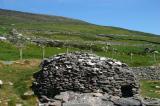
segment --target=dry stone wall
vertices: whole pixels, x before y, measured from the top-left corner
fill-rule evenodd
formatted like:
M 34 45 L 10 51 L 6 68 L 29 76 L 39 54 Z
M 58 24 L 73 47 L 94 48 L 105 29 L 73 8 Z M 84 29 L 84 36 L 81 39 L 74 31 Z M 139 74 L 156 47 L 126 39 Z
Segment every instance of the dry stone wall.
M 132 67 L 131 69 L 134 74 L 135 72 L 135 75 L 139 78 L 137 79 L 144 80 L 160 80 L 160 67 L 156 67 L 152 66 L 153 67 Z
M 35 81 L 33 83 L 32 88 L 35 94 L 42 100 L 41 98 L 45 96 L 48 98 L 55 98 L 53 97 L 61 92 L 70 91 L 72 91 L 82 93 L 94 93 L 92 92 L 99 93 L 105 93 L 121 97 L 131 97 L 139 93 L 139 84 L 136 78 L 132 72 L 131 72 L 126 64 L 122 63 L 119 61 L 108 58 L 102 57 L 100 57 L 94 54 L 84 53 L 79 52 L 75 52 L 73 53 L 63 54 L 57 55 L 51 58 L 47 59 L 46 59 L 41 63 L 41 67 L 40 71 L 34 74 Z

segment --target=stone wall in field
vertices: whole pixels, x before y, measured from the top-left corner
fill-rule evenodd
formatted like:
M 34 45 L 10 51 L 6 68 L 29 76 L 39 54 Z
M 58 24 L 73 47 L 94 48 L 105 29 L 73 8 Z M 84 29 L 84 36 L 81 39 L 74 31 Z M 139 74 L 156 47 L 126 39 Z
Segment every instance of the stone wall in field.
M 160 67 L 155 67 L 151 66 L 153 67 L 133 67 L 131 68 L 132 72 L 134 72 L 137 77 L 141 80 L 160 80 Z

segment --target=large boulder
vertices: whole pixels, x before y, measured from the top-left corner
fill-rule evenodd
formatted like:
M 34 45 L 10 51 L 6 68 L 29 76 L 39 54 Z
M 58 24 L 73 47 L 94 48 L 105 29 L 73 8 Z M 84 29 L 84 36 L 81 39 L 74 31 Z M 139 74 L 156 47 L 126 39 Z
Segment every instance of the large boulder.
M 143 106 L 142 102 L 141 101 L 141 100 L 134 98 L 136 97 L 125 98 L 121 98 L 119 97 L 106 94 L 101 94 L 100 96 L 98 92 L 98 94 L 94 93 L 77 93 L 69 91 L 65 91 L 67 92 L 61 92 L 58 96 L 57 94 L 54 98 L 54 101 L 52 102 L 45 103 L 45 106 Z M 97 95 L 99 96 L 96 96 Z

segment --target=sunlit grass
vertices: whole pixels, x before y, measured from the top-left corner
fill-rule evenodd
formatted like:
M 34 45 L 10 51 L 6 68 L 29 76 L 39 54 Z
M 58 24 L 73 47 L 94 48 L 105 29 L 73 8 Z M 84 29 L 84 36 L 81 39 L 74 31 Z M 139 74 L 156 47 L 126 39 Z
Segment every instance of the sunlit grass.
M 92 52 L 98 54 L 98 55 L 116 59 L 126 63 L 130 66 L 149 66 L 160 63 L 160 54 L 156 54 L 156 58 L 154 58 L 154 54 L 152 53 L 144 53 L 144 51 L 145 47 L 139 46 L 111 46 L 109 50 L 106 51 L 102 50 L 102 47 L 106 46 L 97 44 L 92 46 L 91 47 L 81 43 L 82 44 L 78 44 L 78 46 L 74 47 L 68 47 L 69 52 L 76 51 L 88 51 L 92 50 Z M 10 43 L 0 42 L 0 47 L 1 45 L 0 52 L 0 60 L 4 60 L 7 61 L 11 60 L 11 61 L 20 59 L 19 58 L 19 49 L 14 46 L 14 45 Z M 42 48 L 38 46 L 31 44 L 27 45 L 23 48 L 23 59 L 42 59 Z M 60 53 L 64 53 L 67 52 L 67 48 L 65 47 L 45 47 L 45 58 L 47 58 Z M 156 47 L 156 50 L 160 50 L 160 46 Z M 131 56 L 130 52 L 134 54 Z M 116 49 L 116 51 L 111 50 L 113 49 Z
M 25 106 L 35 106 L 36 104 L 36 97 L 33 97 L 29 99 L 23 99 L 22 97 L 25 92 L 29 90 L 31 90 L 30 87 L 32 83 L 32 77 L 33 73 L 39 70 L 38 65 L 39 67 L 40 61 L 41 60 L 25 60 L 29 62 L 22 61 L 18 61 L 15 63 L 11 65 L 1 65 L 0 68 L 0 78 L 4 83 L 4 84 L 1 89 L 0 95 L 0 99 L 2 103 L 0 103 L 0 106 L 8 106 L 5 103 L 7 102 L 9 106 L 14 106 L 19 103 L 24 105 Z M 11 82 L 14 85 L 10 85 Z
M 160 81 L 154 81 L 144 80 L 142 81 L 141 82 L 141 93 L 143 97 L 147 97 L 158 98 L 160 99 Z

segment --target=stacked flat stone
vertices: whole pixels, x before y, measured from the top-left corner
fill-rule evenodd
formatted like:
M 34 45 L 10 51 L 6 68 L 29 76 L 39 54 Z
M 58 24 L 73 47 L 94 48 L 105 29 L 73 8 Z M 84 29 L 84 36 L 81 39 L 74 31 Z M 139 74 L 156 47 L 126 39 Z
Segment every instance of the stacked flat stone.
M 136 76 L 141 80 L 160 80 L 160 67 L 150 66 L 152 67 L 132 67 L 131 69 L 133 73 L 135 73 Z
M 122 94 L 122 86 L 130 86 L 133 94 L 134 95 L 139 93 L 139 85 L 137 80 L 133 73 L 130 71 L 127 65 L 116 60 L 110 59 L 111 58 L 100 57 L 94 54 L 78 52 L 73 52 L 75 53 L 60 54 L 55 56 L 48 59 L 44 59 L 42 63 L 41 62 L 41 67 L 40 71 L 34 74 L 35 81 L 33 83 L 32 88 L 35 94 L 39 97 L 46 96 L 44 97 L 50 98 L 54 98 L 55 95 L 60 94 L 60 92 L 70 91 L 82 93 L 90 93 L 94 92 L 107 93 L 111 95 L 115 95 L 120 97 L 124 96 Z

